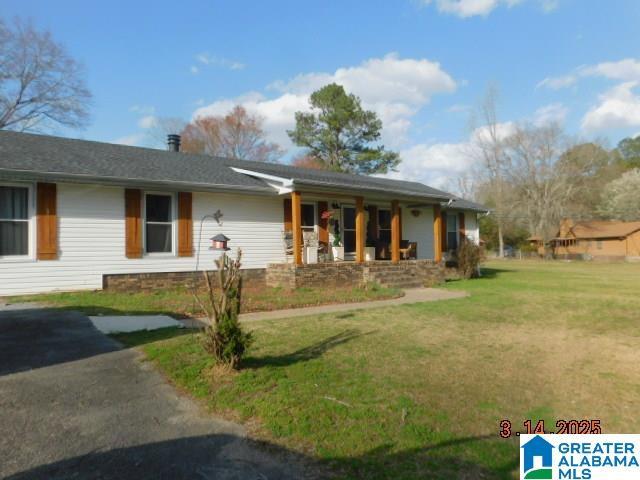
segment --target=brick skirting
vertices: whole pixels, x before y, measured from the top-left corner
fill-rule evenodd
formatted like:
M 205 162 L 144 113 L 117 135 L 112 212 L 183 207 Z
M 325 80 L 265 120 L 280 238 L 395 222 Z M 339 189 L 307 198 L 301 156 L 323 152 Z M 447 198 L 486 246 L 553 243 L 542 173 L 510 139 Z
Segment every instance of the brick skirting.
M 145 273 L 113 274 L 103 275 L 103 290 L 115 292 L 134 292 L 149 291 L 182 287 L 187 288 L 192 288 L 194 280 L 197 281 L 199 286 L 205 285 L 202 272 L 192 272 L 161 272 Z M 242 269 L 243 285 L 249 287 L 261 287 L 265 286 L 265 280 L 266 276 L 265 269 Z M 213 279 L 217 278 L 214 274 Z
M 432 286 L 444 282 L 446 274 L 445 267 L 430 260 L 408 260 L 394 264 L 390 262 L 381 261 L 361 263 L 349 262 L 329 262 L 296 266 L 290 263 L 269 264 L 266 270 L 266 285 L 272 287 L 282 287 L 291 289 L 301 287 L 347 287 L 360 286 L 372 281 L 388 286 L 395 286 L 394 278 L 405 280 L 409 276 L 417 281 L 417 286 Z

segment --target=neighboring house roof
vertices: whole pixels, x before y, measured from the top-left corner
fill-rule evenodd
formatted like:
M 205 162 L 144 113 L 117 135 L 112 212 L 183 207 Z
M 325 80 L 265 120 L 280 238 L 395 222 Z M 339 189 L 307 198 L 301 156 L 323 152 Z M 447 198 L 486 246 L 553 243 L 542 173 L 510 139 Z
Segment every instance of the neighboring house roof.
M 633 222 L 611 221 L 587 221 L 583 222 L 577 222 L 570 227 L 568 234 L 562 238 L 592 239 L 603 238 L 622 238 L 640 230 L 640 221 Z M 568 235 L 571 232 L 571 236 Z
M 264 177 L 272 176 L 295 184 L 344 190 L 362 190 L 445 202 L 452 201 L 451 208 L 487 211 L 485 207 L 456 197 L 446 192 L 432 188 L 421 183 L 303 168 L 288 165 L 239 160 L 169 151 L 42 135 L 0 131 L 0 174 L 6 173 L 112 182 L 166 184 L 179 184 L 202 188 L 218 188 L 273 193 L 274 187 Z

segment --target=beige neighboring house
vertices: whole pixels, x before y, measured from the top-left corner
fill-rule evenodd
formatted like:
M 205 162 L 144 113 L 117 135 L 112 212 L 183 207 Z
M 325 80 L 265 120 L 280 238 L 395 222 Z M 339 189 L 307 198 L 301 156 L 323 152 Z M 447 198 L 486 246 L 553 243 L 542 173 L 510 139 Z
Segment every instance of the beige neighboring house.
M 640 221 L 631 222 L 613 221 L 587 221 L 575 222 L 570 219 L 566 219 L 561 222 L 560 229 L 556 238 L 552 240 L 553 254 L 558 258 L 588 258 L 609 260 L 624 259 L 640 259 Z

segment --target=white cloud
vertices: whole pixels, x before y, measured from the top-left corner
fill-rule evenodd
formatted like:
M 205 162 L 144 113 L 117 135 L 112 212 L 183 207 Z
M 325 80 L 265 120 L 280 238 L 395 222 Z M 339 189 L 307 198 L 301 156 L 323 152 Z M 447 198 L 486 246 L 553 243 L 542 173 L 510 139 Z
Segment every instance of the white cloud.
M 111 143 L 132 146 L 140 146 L 145 139 L 145 135 L 140 133 L 135 133 L 133 134 L 127 135 L 113 140 Z
M 279 92 L 281 96 L 271 99 L 260 93 L 252 92 L 236 98 L 220 100 L 196 110 L 192 117 L 225 114 L 236 104 L 242 104 L 249 112 L 261 115 L 265 121 L 265 128 L 272 139 L 284 146 L 290 145 L 285 130 L 294 127 L 294 112 L 309 109 L 308 98 L 313 91 L 329 83 L 334 82 L 344 86 L 347 91 L 360 97 L 365 108 L 373 110 L 378 114 L 384 124 L 383 139 L 387 145 L 394 146 L 401 145 L 405 140 L 412 116 L 428 103 L 433 95 L 454 92 L 457 85 L 450 75 L 442 69 L 439 63 L 424 59 L 404 59 L 395 54 L 389 54 L 382 58 L 370 59 L 357 66 L 341 68 L 332 73 L 324 72 L 301 74 L 287 81 L 280 81 L 270 84 L 266 89 Z
M 477 16 L 487 16 L 495 9 L 502 6 L 510 8 L 525 2 L 525 0 L 423 0 L 423 4 L 429 5 L 433 3 L 439 12 L 455 15 L 462 18 L 467 18 Z M 559 0 L 537 0 L 544 13 L 548 13 L 556 9 L 559 5 Z
M 436 9 L 443 13 L 453 14 L 463 18 L 475 16 L 486 16 L 496 8 L 501 5 L 505 5 L 510 7 L 520 2 L 520 0 L 435 0 Z M 432 0 L 425 0 L 426 5 L 432 3 Z
M 548 77 L 544 79 L 537 84 L 536 88 L 540 88 L 545 87 L 555 90 L 566 88 L 573 85 L 577 82 L 578 78 L 576 75 L 571 74 L 563 76 L 555 77 Z
M 566 75 L 555 77 L 548 77 L 538 83 L 537 87 L 547 87 L 555 90 L 568 87 L 577 83 L 580 78 L 593 77 L 599 77 L 612 80 L 629 81 L 640 81 L 640 61 L 629 58 L 613 62 L 604 62 L 593 65 L 584 65 L 577 68 L 572 72 Z
M 467 113 L 471 111 L 472 110 L 472 106 L 464 104 L 454 104 L 447 108 L 446 111 L 450 113 Z
M 135 104 L 137 105 L 132 105 L 129 109 L 129 111 L 137 114 L 144 115 L 150 115 L 154 113 L 155 113 L 155 107 L 147 105 L 141 105 Z
M 246 68 L 245 64 L 235 60 L 232 60 L 204 52 L 196 55 L 195 59 L 200 64 L 204 66 L 209 66 L 222 68 L 232 70 L 240 70 Z M 200 69 L 198 66 L 194 65 L 190 67 L 191 73 L 195 74 L 199 73 Z
M 554 123 L 563 124 L 568 113 L 568 108 L 560 103 L 554 103 L 539 108 L 534 112 L 533 121 L 534 125 L 538 126 L 542 126 Z
M 488 137 L 489 131 L 487 127 L 480 127 L 472 132 L 470 136 L 466 141 L 455 143 L 418 144 L 400 151 L 402 160 L 396 172 L 391 172 L 383 176 L 396 179 L 418 181 L 437 188 L 448 188 L 452 180 L 471 170 L 477 156 L 475 144 L 479 140 Z M 515 123 L 507 122 L 496 125 L 497 138 L 502 139 L 513 133 L 515 129 Z
M 138 124 L 139 127 L 143 129 L 148 129 L 153 128 L 158 125 L 158 120 L 156 116 L 152 115 L 148 115 L 139 119 Z
M 633 90 L 638 86 L 638 82 L 625 82 L 615 87 L 600 95 L 598 104 L 590 109 L 583 118 L 582 123 L 582 128 L 587 131 L 593 132 L 594 131 L 615 128 L 637 127 L 640 126 L 640 96 L 636 95 Z

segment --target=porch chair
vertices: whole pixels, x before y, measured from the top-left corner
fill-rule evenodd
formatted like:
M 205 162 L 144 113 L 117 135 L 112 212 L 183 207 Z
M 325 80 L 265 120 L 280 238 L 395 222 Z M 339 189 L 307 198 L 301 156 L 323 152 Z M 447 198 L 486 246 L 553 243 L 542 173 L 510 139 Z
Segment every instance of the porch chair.
M 413 259 L 417 259 L 417 242 L 411 242 L 407 240 L 401 240 L 400 245 L 400 252 L 401 256 L 404 260 Z

